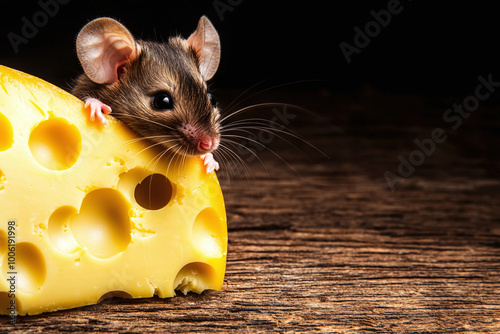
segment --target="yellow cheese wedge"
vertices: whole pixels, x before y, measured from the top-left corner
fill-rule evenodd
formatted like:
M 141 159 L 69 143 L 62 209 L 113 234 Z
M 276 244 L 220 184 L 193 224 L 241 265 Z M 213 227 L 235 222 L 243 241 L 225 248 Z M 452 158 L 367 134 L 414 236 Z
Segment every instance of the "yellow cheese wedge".
M 108 127 L 101 127 L 88 120 L 81 101 L 63 90 L 32 76 L 0 66 L 0 314 L 17 315 L 35 314 L 93 304 L 112 296 L 134 298 L 175 296 L 175 291 L 200 293 L 207 289 L 221 290 L 226 265 L 227 237 L 226 215 L 221 189 L 215 173 L 206 174 L 202 160 L 197 157 L 182 159 L 162 156 L 160 151 L 139 139 L 122 123 L 109 116 Z

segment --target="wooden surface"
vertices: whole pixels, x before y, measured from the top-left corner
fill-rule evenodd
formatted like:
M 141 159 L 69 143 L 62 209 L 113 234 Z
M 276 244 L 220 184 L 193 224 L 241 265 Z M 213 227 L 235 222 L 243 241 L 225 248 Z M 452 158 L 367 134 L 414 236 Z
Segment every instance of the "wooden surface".
M 313 152 L 301 153 L 276 139 L 269 145 L 288 162 L 292 169 L 269 152 L 258 152 L 266 168 L 256 161 L 248 162 L 250 177 L 240 173 L 228 179 L 219 172 L 224 185 L 229 227 L 229 246 L 226 278 L 222 291 L 213 291 L 168 299 L 108 300 L 98 305 L 29 317 L 18 317 L 16 326 L 9 326 L 7 317 L 0 318 L 0 331 L 12 333 L 42 332 L 118 332 L 123 333 L 174 332 L 293 332 L 384 333 L 500 333 L 500 202 L 499 115 L 495 104 L 482 106 L 455 131 L 443 124 L 442 115 L 456 100 L 384 94 L 368 87 L 356 94 L 332 96 L 327 92 L 273 96 L 274 100 L 292 102 L 320 113 L 326 122 L 300 114 L 286 128 L 296 131 L 323 150 L 330 159 Z M 415 148 L 414 139 L 425 139 L 437 127 L 443 127 L 448 136 L 412 175 L 397 184 L 394 192 L 390 191 L 384 176 L 385 171 L 397 172 L 399 155 L 407 156 Z M 297 143 L 305 152 L 308 146 Z

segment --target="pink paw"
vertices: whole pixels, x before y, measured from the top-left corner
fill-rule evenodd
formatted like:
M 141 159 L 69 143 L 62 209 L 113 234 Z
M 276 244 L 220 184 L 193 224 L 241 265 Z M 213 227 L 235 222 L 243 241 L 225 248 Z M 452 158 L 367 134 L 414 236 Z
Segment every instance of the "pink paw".
M 219 163 L 215 161 L 212 153 L 206 153 L 208 154 L 201 155 L 201 157 L 204 161 L 204 165 L 206 166 L 206 170 L 207 174 L 219 169 Z
M 86 99 L 85 100 L 85 108 L 88 108 L 90 111 L 90 117 L 91 121 L 94 121 L 96 117 L 104 126 L 108 125 L 108 121 L 106 119 L 103 114 L 108 114 L 112 111 L 110 107 L 99 100 L 94 98 L 88 98 Z

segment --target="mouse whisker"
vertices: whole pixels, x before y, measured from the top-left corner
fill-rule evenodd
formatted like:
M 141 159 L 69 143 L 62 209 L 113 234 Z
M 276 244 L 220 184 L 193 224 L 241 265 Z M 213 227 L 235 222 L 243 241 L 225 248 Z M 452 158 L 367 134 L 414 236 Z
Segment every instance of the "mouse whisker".
M 109 152 L 122 150 L 123 148 L 133 144 L 141 141 L 145 141 L 149 143 L 147 146 L 132 156 L 130 159 L 134 159 L 135 157 L 148 149 L 152 148 L 153 146 L 160 145 L 151 140 L 151 139 L 160 138 L 165 138 L 166 136 L 164 135 L 162 136 L 152 136 L 135 138 L 122 142 L 118 145 L 110 147 L 108 150 Z M 153 145 L 149 145 L 150 142 L 154 144 Z
M 250 135 L 255 136 L 255 134 L 248 130 L 256 130 L 260 132 L 265 132 L 277 137 L 285 142 L 289 144 L 299 151 L 304 153 L 301 149 L 297 147 L 294 143 L 287 139 L 284 135 L 288 136 L 301 142 L 305 144 L 313 149 L 317 152 L 324 156 L 325 158 L 330 159 L 327 155 L 314 145 L 297 134 L 290 131 L 277 128 L 268 124 L 264 124 L 260 122 L 250 122 L 243 121 L 239 122 L 236 122 L 230 127 L 221 130 L 221 135 L 226 135 L 226 133 L 235 132 L 241 132 L 246 133 Z M 282 127 L 283 126 L 276 123 L 270 122 L 278 126 Z
M 245 175 L 245 177 L 249 182 L 249 169 L 241 157 L 238 156 L 232 149 L 228 147 L 224 144 L 220 144 L 216 152 L 214 152 L 214 156 L 216 156 L 217 160 L 221 162 L 224 168 L 219 171 L 218 176 L 222 185 L 223 184 L 228 188 L 224 191 L 225 197 L 229 198 L 232 193 L 231 180 L 231 176 L 241 175 Z M 249 189 L 252 187 L 248 187 Z
M 140 116 L 136 115 L 133 115 L 126 113 L 113 112 L 113 115 L 118 115 L 127 117 L 136 118 L 147 122 L 161 126 L 170 130 L 174 130 L 175 129 L 171 127 L 159 122 L 154 121 L 145 117 Z
M 154 135 L 156 136 L 151 136 L 135 138 L 124 142 L 123 145 L 130 145 L 141 141 L 145 141 L 147 140 L 152 141 L 153 139 L 164 138 L 167 136 L 165 135 Z
M 302 107 L 291 104 L 283 103 L 277 103 L 268 102 L 266 103 L 261 103 L 252 105 L 242 108 L 230 113 L 222 118 L 219 123 L 222 123 L 228 119 L 249 110 L 266 107 L 278 107 L 276 106 L 285 107 L 289 107 L 299 111 L 301 111 L 307 114 L 314 115 L 315 117 L 322 118 L 322 117 L 310 110 Z
M 249 168 L 244 160 L 233 150 L 227 145 L 223 141 L 220 145 L 216 153 L 220 153 L 220 156 L 224 158 L 226 162 L 225 166 L 230 166 L 232 170 L 231 171 L 233 175 L 237 175 L 241 174 L 239 170 L 241 168 L 248 181 L 251 174 Z M 234 166 L 229 162 L 233 160 L 236 165 Z M 224 157 L 226 153 L 229 157 Z M 230 142 L 232 141 L 227 141 Z
M 258 130 L 262 132 L 268 133 L 279 138 L 299 151 L 303 153 L 305 153 L 293 143 L 282 136 L 278 134 L 273 131 L 266 128 L 254 126 L 243 126 L 238 128 L 232 129 L 229 131 L 245 133 L 250 135 L 251 136 L 256 136 L 253 132 L 248 130 Z M 310 144 L 304 140 L 304 142 L 312 146 L 314 146 Z M 292 135 L 286 132 L 284 132 L 285 134 L 290 135 Z M 262 144 L 260 145 L 264 146 L 266 145 Z M 299 137 L 299 139 L 303 139 L 301 138 Z
M 230 102 L 230 104 L 225 107 L 225 110 L 231 110 L 231 108 L 234 104 L 236 106 L 242 103 L 247 100 L 251 97 L 255 95 L 255 94 L 240 101 L 238 101 L 239 99 L 254 88 L 265 82 L 265 79 L 254 84 L 245 90 L 243 92 Z
M 224 157 L 225 161 L 224 166 L 228 167 L 224 169 L 226 177 L 230 184 L 231 176 L 244 175 L 250 187 L 250 183 L 251 175 L 250 170 L 245 160 L 241 157 L 230 147 L 231 143 L 221 143 L 216 153 L 220 153 L 221 158 Z
M 257 159 L 263 167 L 267 174 L 269 175 L 269 174 L 266 167 L 264 163 L 256 153 L 245 145 L 234 140 L 226 138 L 222 139 L 221 137 L 221 144 L 228 143 L 240 148 L 250 153 L 253 157 Z M 246 139 L 248 139 L 242 136 L 231 135 L 228 137 L 234 137 Z M 237 155 L 237 154 L 233 152 L 239 158 L 242 162 L 242 158 Z
M 177 157 L 178 157 L 179 152 L 182 148 L 182 146 L 181 145 L 177 145 L 179 146 L 178 148 L 171 157 L 167 167 L 167 168 L 166 172 L 168 176 L 168 174 L 170 170 L 170 167 L 172 163 L 175 159 Z M 175 145 L 171 147 L 174 148 L 175 148 Z
M 167 153 L 172 150 L 177 146 L 181 146 L 177 144 L 174 145 L 160 152 L 151 160 L 147 166 L 149 169 L 149 167 L 152 163 L 153 165 L 152 171 L 156 171 L 158 164 Z M 174 154 L 169 161 L 171 162 L 174 157 Z M 162 142 L 163 145 L 166 142 Z M 167 175 L 168 173 L 168 167 L 167 169 Z
M 156 173 L 158 166 L 158 165 L 162 159 L 167 153 L 169 149 L 159 152 L 147 165 L 148 169 L 151 165 L 152 166 L 151 169 L 152 169 L 154 173 Z
M 168 139 L 170 140 L 166 140 L 158 142 L 153 142 L 149 145 L 144 148 L 132 156 L 131 159 L 135 158 L 138 155 L 147 150 L 152 149 L 156 146 L 158 146 L 162 145 L 166 143 L 175 142 L 175 139 Z M 145 139 L 156 138 L 164 138 L 167 136 L 152 136 L 148 137 L 140 138 L 139 140 Z
M 231 176 L 239 176 L 244 175 L 248 185 L 247 189 L 251 191 L 253 195 L 257 195 L 258 189 L 252 186 L 252 181 L 254 181 L 254 178 L 248 165 L 248 163 L 253 159 L 244 159 L 238 155 L 232 147 L 236 147 L 241 148 L 239 143 L 231 140 L 227 140 L 222 142 L 219 147 L 221 150 L 220 152 L 228 155 L 228 160 L 231 160 L 232 164 L 228 162 L 226 165 L 231 169 L 226 172 L 227 178 L 230 182 Z M 268 178 L 271 177 L 265 165 L 261 159 L 257 156 L 255 156 L 262 166 Z
M 232 161 L 231 159 L 236 158 L 235 162 L 238 163 L 244 163 L 243 159 L 239 156 L 224 143 L 220 143 L 219 148 L 217 150 L 214 154 L 227 162 L 226 166 L 231 166 L 230 161 Z M 226 156 L 227 153 L 229 157 Z
M 272 125 L 276 126 L 276 128 L 281 128 L 284 126 L 283 125 L 271 120 L 269 120 L 262 118 L 248 118 L 250 119 L 232 121 L 221 126 L 221 130 L 229 129 L 237 126 L 241 124 L 258 124 L 267 126 L 271 128 L 275 128 L 271 126 Z
M 294 81 L 287 83 L 280 84 L 267 88 L 258 91 L 258 92 L 251 94 L 253 95 L 248 96 L 241 100 L 236 103 L 235 102 L 241 97 L 245 94 L 250 91 L 254 88 L 266 81 L 267 80 L 263 80 L 254 84 L 247 89 L 242 93 L 235 98 L 225 109 L 229 111 L 233 105 L 237 106 L 250 99 L 253 97 L 274 89 L 292 85 L 300 83 L 311 82 L 319 82 L 322 80 L 318 80 L 311 79 L 307 80 L 300 80 Z
M 265 145 L 254 139 L 245 137 L 243 136 L 233 134 L 231 135 L 225 135 L 226 137 L 242 139 L 249 141 L 260 147 L 269 151 L 270 152 L 289 167 L 292 170 L 296 173 L 300 175 L 300 173 L 282 157 L 275 151 Z M 240 147 L 244 147 L 246 149 L 259 159 L 259 160 L 263 165 L 265 169 L 265 167 L 260 158 L 258 158 L 257 154 L 250 149 L 244 145 L 235 141 L 231 142 L 237 143 Z M 228 141 L 227 138 L 226 141 Z

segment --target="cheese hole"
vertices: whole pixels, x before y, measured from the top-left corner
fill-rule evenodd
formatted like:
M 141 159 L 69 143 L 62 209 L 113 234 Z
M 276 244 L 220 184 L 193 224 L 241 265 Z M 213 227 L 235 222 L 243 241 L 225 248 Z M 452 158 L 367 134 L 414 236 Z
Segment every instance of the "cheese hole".
M 0 113 L 0 151 L 5 151 L 11 147 L 14 141 L 13 134 L 13 129 L 11 124 L 7 117 Z
M 16 290 L 18 290 L 27 293 L 32 293 L 41 288 L 45 281 L 46 275 L 46 268 L 44 256 L 37 246 L 28 242 L 22 242 L 17 244 L 16 245 L 16 249 L 13 261 L 15 263 L 16 281 Z M 8 263 L 10 260 L 8 252 L 4 257 L 3 262 L 3 272 L 11 272 Z
M 122 291 L 112 291 L 105 294 L 100 297 L 97 303 L 103 303 L 101 302 L 111 301 L 111 299 L 116 298 L 132 299 L 133 298 L 132 295 L 126 292 Z
M 7 235 L 6 231 L 2 230 L 0 230 L 0 255 L 7 251 Z
M 227 248 L 227 244 L 226 229 L 223 217 L 220 217 L 213 208 L 206 208 L 198 214 L 193 225 L 192 234 L 195 246 L 204 254 L 213 258 L 219 258 L 226 254 Z
M 69 123 L 65 120 L 61 118 L 52 118 L 38 124 L 31 132 L 28 143 L 32 155 L 37 162 L 42 166 L 48 169 L 55 170 L 66 170 L 75 164 L 79 157 L 81 150 L 81 135 L 77 127 Z
M 181 291 L 185 295 L 190 292 L 200 293 L 208 289 L 213 288 L 213 283 L 216 276 L 214 268 L 207 264 L 200 262 L 194 262 L 186 265 L 181 269 L 174 280 L 174 286 L 175 290 Z
M 135 189 L 138 184 L 142 182 L 147 176 L 151 174 L 151 171 L 143 168 L 136 167 L 120 174 L 119 177 L 119 181 L 117 185 L 117 189 L 131 202 L 135 202 L 135 195 L 134 197 Z
M 135 187 L 134 196 L 137 203 L 142 207 L 149 210 L 157 210 L 166 206 L 170 201 L 172 197 L 173 189 L 172 185 L 166 176 L 159 174 L 151 174 Z
M 74 252 L 80 248 L 76 242 L 73 236 L 70 228 L 70 224 L 72 217 L 78 213 L 77 209 L 71 206 L 62 206 L 54 211 L 50 217 L 48 221 L 48 231 L 49 237 L 54 246 L 63 252 L 71 253 Z
M 17 310 L 21 309 L 21 305 L 17 297 L 9 296 L 9 292 L 0 292 L 0 310 L 2 311 L 0 314 L 11 314 L 11 311 L 13 307 L 13 312 L 16 312 L 17 314 Z
M 114 189 L 106 188 L 102 188 L 93 191 L 87 194 L 84 198 L 78 215 L 74 216 L 71 222 L 70 227 L 73 235 L 77 243 L 82 247 L 86 248 L 90 254 L 97 258 L 104 259 L 111 257 L 125 250 L 128 246 L 131 240 L 131 232 L 130 219 L 128 213 L 130 208 L 130 204 L 122 194 Z

